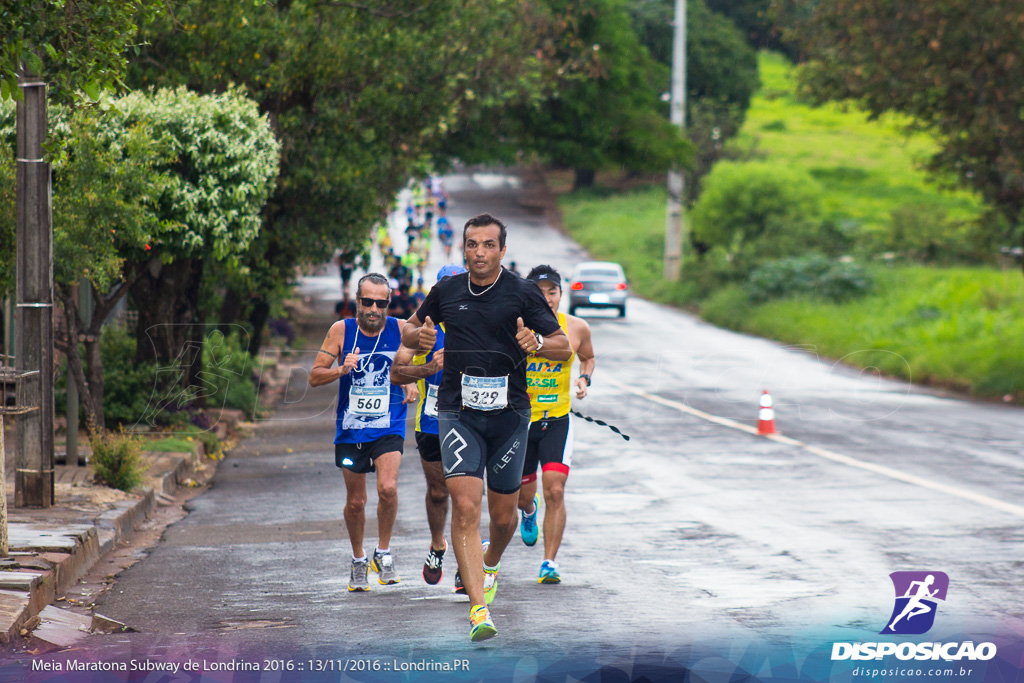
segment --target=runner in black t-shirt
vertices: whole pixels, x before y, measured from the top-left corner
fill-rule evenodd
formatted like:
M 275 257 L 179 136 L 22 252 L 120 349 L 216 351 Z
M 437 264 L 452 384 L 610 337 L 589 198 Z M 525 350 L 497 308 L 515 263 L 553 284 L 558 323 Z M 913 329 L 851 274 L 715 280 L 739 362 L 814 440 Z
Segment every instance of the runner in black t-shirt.
M 506 227 L 497 219 L 485 214 L 470 219 L 464 227 L 463 244 L 468 273 L 447 278 L 434 286 L 417 313 L 408 320 L 403 330 L 403 345 L 425 353 L 432 349 L 436 338 L 435 324 L 445 322 L 445 364 L 438 396 L 438 415 L 443 467 L 452 502 L 452 540 L 460 574 L 471 603 L 471 640 L 483 640 L 497 634 L 485 605 L 493 601 L 501 555 L 514 534 L 517 523 L 517 501 L 530 417 L 530 403 L 526 388 L 527 353 L 536 352 L 553 360 L 567 360 L 571 354 L 569 342 L 536 285 L 511 275 L 500 266 L 505 252 Z M 489 491 L 490 543 L 482 558 L 479 527 L 485 469 Z

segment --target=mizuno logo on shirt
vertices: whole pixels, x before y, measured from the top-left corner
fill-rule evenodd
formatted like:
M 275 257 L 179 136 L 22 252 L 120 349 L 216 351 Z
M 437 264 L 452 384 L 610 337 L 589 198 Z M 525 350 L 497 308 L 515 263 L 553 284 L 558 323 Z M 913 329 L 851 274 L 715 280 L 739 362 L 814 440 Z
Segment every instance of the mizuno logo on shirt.
M 468 310 L 468 305 L 464 304 L 460 304 L 458 310 L 462 311 L 463 310 Z

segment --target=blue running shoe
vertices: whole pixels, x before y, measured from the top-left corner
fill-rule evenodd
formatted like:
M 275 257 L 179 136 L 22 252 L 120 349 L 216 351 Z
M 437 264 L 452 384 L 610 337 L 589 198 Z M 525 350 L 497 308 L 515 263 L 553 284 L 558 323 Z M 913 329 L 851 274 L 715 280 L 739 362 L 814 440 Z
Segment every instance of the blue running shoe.
M 560 583 L 561 578 L 557 568 L 557 564 L 549 560 L 544 560 L 541 566 L 539 574 L 538 582 L 545 584 L 555 584 Z
M 524 511 L 521 511 L 521 523 L 520 527 L 521 537 L 525 545 L 533 547 L 536 544 L 539 536 L 539 529 L 537 523 L 537 517 L 539 509 L 540 496 L 537 492 L 534 497 L 534 511 L 528 514 Z

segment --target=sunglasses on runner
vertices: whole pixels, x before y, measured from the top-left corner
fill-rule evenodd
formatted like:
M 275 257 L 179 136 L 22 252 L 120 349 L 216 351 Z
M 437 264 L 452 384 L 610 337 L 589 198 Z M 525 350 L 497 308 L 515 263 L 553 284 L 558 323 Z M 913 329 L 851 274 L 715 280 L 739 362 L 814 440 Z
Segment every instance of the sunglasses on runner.
M 389 299 L 376 299 L 365 297 L 361 297 L 359 300 L 360 304 L 365 308 L 369 308 L 376 304 L 378 308 L 382 310 L 387 308 L 389 303 Z

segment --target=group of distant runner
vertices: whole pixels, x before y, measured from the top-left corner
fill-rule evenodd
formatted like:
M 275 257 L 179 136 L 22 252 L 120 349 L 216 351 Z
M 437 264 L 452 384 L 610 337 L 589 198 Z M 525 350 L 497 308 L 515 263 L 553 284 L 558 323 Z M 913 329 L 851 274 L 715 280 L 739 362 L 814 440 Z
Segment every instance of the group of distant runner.
M 562 581 L 556 559 L 565 526 L 564 486 L 572 463 L 571 397 L 586 397 L 595 364 L 589 325 L 581 319 L 557 312 L 562 291 L 560 274 L 549 266 L 537 266 L 524 278 L 501 265 L 506 252 L 506 225 L 494 217 L 484 213 L 467 221 L 462 232 L 463 263 L 441 267 L 430 290 L 398 315 L 393 301 L 407 295 L 393 274 L 367 273 L 356 284 L 354 318 L 340 320 L 331 327 L 309 374 L 313 386 L 339 381 L 334 462 L 342 469 L 346 488 L 345 521 L 353 550 L 349 591 L 369 591 L 369 573 L 374 571 L 381 586 L 400 582 L 390 545 L 397 509 L 397 480 L 404 444 L 407 407 L 415 403 L 415 438 L 427 486 L 426 513 L 431 539 L 421 575 L 431 586 L 441 582 L 445 557 L 451 545 L 457 565 L 454 590 L 470 597 L 470 639 L 480 642 L 498 633 L 488 609 L 496 595 L 501 558 L 519 526 L 523 543 L 533 547 L 541 536 L 538 515 L 542 495 L 546 505 L 543 519 L 544 555 L 537 581 L 549 585 Z M 369 555 L 363 545 L 367 494 L 366 474 L 376 472 L 378 542 Z M 489 540 L 482 541 L 479 529 L 485 481 L 488 489 Z M 428 189 L 439 212 L 439 235 L 447 197 L 440 182 Z M 573 360 L 579 357 L 581 373 L 572 381 Z M 444 537 L 450 501 L 451 534 Z M 434 215 L 423 208 L 424 225 L 429 225 Z M 409 238 L 410 248 L 423 235 Z M 419 215 L 414 194 L 413 217 Z
M 413 183 L 404 211 L 407 225 L 404 231 L 407 242 L 404 253 L 396 252 L 387 220 L 382 221 L 373 238 L 384 262 L 383 270 L 393 293 L 387 314 L 404 319 L 412 315 L 424 299 L 428 288 L 425 284 L 426 270 L 429 260 L 435 233 L 444 250 L 446 261 L 450 260 L 454 234 L 446 214 L 448 198 L 441 176 L 430 176 L 426 183 Z M 354 317 L 356 304 L 350 297 L 350 282 L 357 263 L 362 263 L 364 270 L 368 265 L 372 247 L 368 246 L 362 250 L 342 249 L 336 258 L 342 281 L 342 298 L 335 307 L 339 318 Z M 396 205 L 394 209 L 397 215 L 400 208 Z

